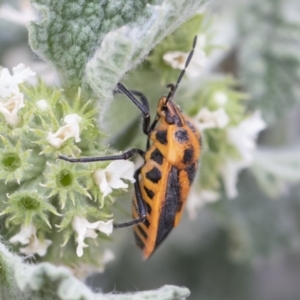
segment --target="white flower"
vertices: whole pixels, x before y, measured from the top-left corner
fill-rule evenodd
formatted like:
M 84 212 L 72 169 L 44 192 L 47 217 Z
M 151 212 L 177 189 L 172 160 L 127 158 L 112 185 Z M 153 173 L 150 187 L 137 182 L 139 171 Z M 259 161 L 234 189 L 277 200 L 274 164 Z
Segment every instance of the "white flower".
M 30 77 L 35 75 L 35 74 L 30 68 L 26 68 L 24 64 L 19 64 L 19 65 L 13 68 L 13 75 L 11 75 L 8 69 L 4 68 L 3 67 L 0 71 L 0 102 L 4 102 L 8 100 L 13 95 L 17 93 L 19 93 L 19 89 L 18 85 L 22 83 L 28 79 Z
M 22 225 L 20 232 L 14 236 L 9 240 L 12 244 L 20 243 L 23 245 L 27 245 L 26 247 L 20 248 L 20 252 L 25 254 L 28 255 L 38 254 L 40 256 L 44 256 L 46 253 L 48 248 L 52 243 L 52 241 L 47 239 L 43 240 L 39 240 L 37 237 L 36 233 L 37 229 L 31 224 L 27 226 Z
M 228 95 L 225 93 L 221 91 L 217 91 L 219 92 L 215 92 L 213 95 L 214 102 L 220 106 L 224 106 L 228 101 Z
M 26 247 L 20 248 L 20 252 L 25 254 L 28 255 L 38 254 L 40 256 L 45 256 L 45 255 L 47 252 L 48 247 L 52 244 L 52 241 L 47 239 L 40 241 L 37 237 L 36 235 L 33 235 L 30 242 Z
M 28 22 L 34 19 L 35 15 L 29 0 L 21 0 L 23 1 L 19 1 L 21 10 L 17 10 L 11 6 L 6 4 L 3 4 L 0 8 L 0 17 L 14 23 L 19 24 L 25 26 L 29 23 Z
M 194 51 L 193 57 L 186 71 L 186 74 L 190 77 L 197 77 L 202 71 L 205 65 L 206 59 L 206 55 L 201 46 L 198 42 Z M 188 58 L 189 52 L 185 53 L 186 52 L 175 51 L 173 52 L 169 52 L 164 54 L 163 57 L 164 61 L 173 68 L 176 69 L 184 69 L 187 58 Z
M 217 192 L 209 190 L 204 190 L 197 191 L 194 189 L 192 189 L 187 202 L 187 211 L 190 218 L 191 219 L 195 219 L 197 214 L 197 210 L 203 207 L 205 204 L 210 203 L 217 202 L 215 201 L 219 200 L 220 196 Z
M 256 111 L 254 114 L 243 121 L 236 127 L 229 128 L 227 134 L 228 142 L 235 146 L 238 151 L 240 155 L 240 159 L 236 159 L 228 158 L 224 165 L 221 167 L 221 172 L 225 186 L 226 193 L 228 198 L 235 198 L 238 194 L 236 186 L 238 175 L 239 172 L 243 169 L 250 166 L 253 162 L 254 152 L 256 148 L 256 139 L 260 131 L 266 128 L 266 123 L 261 117 L 260 112 Z
M 7 123 L 12 126 L 16 126 L 19 122 L 18 111 L 24 107 L 24 96 L 19 90 L 19 84 L 22 83 L 31 76 L 36 74 L 29 69 L 31 68 L 25 68 L 24 64 L 20 64 L 13 69 L 13 76 L 9 73 L 8 69 L 4 68 L 0 70 L 0 113 L 2 113 Z
M 41 111 L 47 111 L 50 107 L 49 103 L 44 99 L 40 99 L 42 100 L 38 100 L 36 103 L 37 108 Z
M 219 109 L 214 111 L 210 111 L 208 108 L 204 107 L 205 108 L 202 108 L 194 119 L 195 121 L 195 125 L 201 130 L 207 129 L 210 128 L 222 128 L 226 127 L 229 121 L 229 117 L 223 107 Z
M 23 245 L 25 245 L 29 243 L 32 235 L 36 234 L 36 228 L 31 224 L 27 226 L 22 225 L 19 233 L 12 237 L 11 237 L 9 241 L 13 244 L 20 243 Z
M 24 107 L 24 96 L 23 94 L 18 92 L 11 96 L 7 102 L 3 103 L 0 102 L 0 113 L 2 113 L 7 123 L 13 127 L 17 125 L 19 121 L 18 112 L 20 109 Z
M 88 245 L 84 243 L 84 239 L 89 237 L 95 239 L 97 236 L 97 232 L 96 234 L 95 230 L 98 230 L 104 233 L 109 236 L 112 233 L 113 229 L 113 220 L 110 220 L 106 222 L 100 221 L 99 221 L 92 223 L 88 222 L 87 219 L 86 219 L 82 217 L 76 216 L 73 218 L 72 225 L 73 229 L 75 230 L 77 234 L 76 241 L 78 244 L 76 251 L 77 256 L 80 257 L 83 255 L 83 248 L 88 247 Z
M 60 148 L 63 143 L 64 142 L 68 139 L 72 137 L 76 138 L 75 139 L 75 142 L 80 142 L 80 130 L 79 123 L 80 123 L 82 119 L 79 115 L 75 114 L 71 114 L 66 116 L 65 115 L 64 121 L 66 124 L 57 130 L 55 133 L 49 132 L 47 138 L 48 142 L 56 149 Z
M 110 163 L 104 170 L 102 169 L 96 170 L 94 173 L 94 179 L 103 194 L 103 197 L 105 197 L 112 192 L 112 189 L 124 189 L 128 188 L 128 184 L 127 184 L 120 178 L 128 180 L 132 183 L 136 181 L 133 177 L 135 166 L 131 161 L 125 160 L 117 160 Z

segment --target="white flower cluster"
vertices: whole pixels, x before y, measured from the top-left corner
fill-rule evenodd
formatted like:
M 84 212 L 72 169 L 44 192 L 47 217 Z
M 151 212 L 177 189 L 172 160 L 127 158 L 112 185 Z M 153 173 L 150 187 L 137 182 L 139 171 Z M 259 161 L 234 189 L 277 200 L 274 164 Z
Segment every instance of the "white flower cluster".
M 106 222 L 100 221 L 92 223 L 88 222 L 85 218 L 77 216 L 73 217 L 72 228 L 76 231 L 77 235 L 76 241 L 78 245 L 76 252 L 80 258 L 83 254 L 83 248 L 88 247 L 84 242 L 84 238 L 91 238 L 95 239 L 97 236 L 96 230 L 100 231 L 108 235 L 112 234 L 113 228 L 113 219 Z M 52 243 L 52 241 L 47 239 L 39 240 L 36 234 L 38 229 L 33 225 L 31 224 L 27 226 L 23 225 L 19 233 L 10 238 L 10 243 L 15 244 L 19 243 L 22 245 L 28 245 L 25 247 L 20 248 L 20 252 L 27 255 L 31 255 L 38 254 L 39 256 L 43 256 L 47 253 L 47 249 Z
M 13 68 L 13 75 L 11 75 L 8 69 L 4 68 L 0 69 L 0 112 L 4 117 L 6 121 L 10 126 L 14 127 L 18 125 L 19 121 L 18 113 L 20 109 L 24 107 L 24 95 L 20 92 L 19 88 L 19 84 L 23 83 L 30 77 L 36 75 L 30 68 L 26 68 L 23 64 L 19 64 L 19 65 Z
M 127 189 L 128 185 L 122 179 L 129 180 L 132 184 L 135 180 L 133 177 L 135 166 L 131 161 L 121 160 L 112 162 L 104 169 L 97 169 L 93 174 L 95 182 L 99 187 L 103 195 L 103 199 L 105 197 L 113 191 L 113 189 Z M 83 254 L 83 248 L 88 247 L 88 245 L 84 243 L 84 238 L 91 238 L 95 239 L 97 236 L 96 230 L 104 233 L 109 236 L 113 230 L 113 219 L 106 222 L 100 221 L 95 222 L 91 223 L 84 217 L 77 216 L 73 218 L 72 227 L 76 231 L 77 235 L 76 242 L 78 243 L 76 253 L 80 258 Z
M 261 130 L 266 129 L 266 123 L 262 118 L 260 112 L 257 111 L 243 121 L 236 127 L 227 127 L 230 119 L 223 107 L 220 108 L 214 111 L 210 111 L 208 108 L 204 107 L 199 112 L 194 119 L 195 124 L 201 131 L 216 128 L 226 128 L 227 136 L 227 142 L 233 145 L 239 153 L 240 157 L 235 159 L 228 157 L 225 162 L 220 168 L 220 173 L 224 183 L 226 195 L 230 199 L 236 198 L 238 194 L 237 187 L 238 175 L 241 170 L 250 166 L 253 162 L 256 146 L 256 139 Z M 204 190 L 204 189 L 197 192 L 192 191 L 187 204 L 187 209 L 191 218 L 195 218 L 195 212 L 197 208 L 200 208 L 206 204 L 217 201 L 220 197 L 219 193 L 211 190 Z M 222 106 L 227 102 L 227 96 L 220 92 L 216 92 L 215 98 L 215 102 Z
M 194 118 L 194 123 L 200 131 L 217 128 L 218 129 L 225 129 L 227 133 L 227 142 L 233 145 L 241 156 L 238 159 L 228 158 L 220 170 L 221 175 L 224 183 L 227 197 L 231 199 L 237 197 L 238 193 L 236 187 L 239 173 L 242 169 L 250 166 L 253 162 L 254 152 L 256 148 L 256 139 L 260 131 L 264 129 L 266 125 L 259 112 L 256 112 L 247 118 L 235 127 L 229 127 L 230 118 L 224 107 L 229 100 L 227 94 L 222 91 L 216 91 L 212 97 L 214 102 L 220 107 L 212 112 L 208 107 L 203 107 Z M 200 35 L 194 51 L 194 55 L 185 73 L 190 77 L 196 77 L 200 75 L 208 62 L 204 49 L 206 42 L 205 35 Z M 196 192 L 194 188 L 191 193 L 187 206 L 188 211 L 191 218 L 195 217 L 196 209 L 202 207 L 207 203 L 216 201 L 221 197 L 217 191 L 201 189 Z M 165 62 L 175 69 L 183 69 L 185 65 L 189 53 L 175 51 L 166 53 L 162 56 Z
M 226 193 L 228 198 L 235 198 L 238 194 L 236 186 L 237 185 L 238 173 L 243 169 L 249 167 L 252 163 L 254 158 L 254 154 L 256 147 L 256 139 L 260 131 L 266 128 L 266 124 L 264 120 L 263 120 L 259 111 L 256 111 L 255 113 L 247 118 L 243 121 L 237 126 L 228 128 L 227 134 L 227 138 L 229 143 L 235 146 L 238 151 L 240 155 L 240 159 L 234 159 L 228 158 L 224 165 L 222 166 L 221 171 L 222 176 L 225 187 Z

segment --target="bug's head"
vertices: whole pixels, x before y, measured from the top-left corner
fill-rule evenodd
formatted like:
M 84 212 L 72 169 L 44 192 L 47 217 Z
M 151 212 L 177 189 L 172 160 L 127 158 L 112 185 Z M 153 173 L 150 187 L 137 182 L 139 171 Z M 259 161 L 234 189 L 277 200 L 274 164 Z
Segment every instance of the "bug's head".
M 172 101 L 167 101 L 167 97 L 161 97 L 158 102 L 157 109 L 157 115 L 162 118 L 165 119 L 166 115 L 169 113 L 170 109 L 170 104 L 171 106 Z
M 158 103 L 157 110 L 157 116 L 158 116 L 160 120 L 165 120 L 163 121 L 170 125 L 175 124 L 179 126 L 182 126 L 182 122 L 181 111 L 177 105 L 171 100 L 173 99 L 169 99 L 166 97 L 161 97 Z

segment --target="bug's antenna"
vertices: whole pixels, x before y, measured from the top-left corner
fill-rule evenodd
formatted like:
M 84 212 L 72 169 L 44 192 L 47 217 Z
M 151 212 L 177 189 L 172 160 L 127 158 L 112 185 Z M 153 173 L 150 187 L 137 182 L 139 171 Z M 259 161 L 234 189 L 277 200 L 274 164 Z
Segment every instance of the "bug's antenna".
M 174 95 L 182 78 L 183 77 L 188 66 L 193 56 L 195 48 L 197 41 L 197 36 L 195 36 L 193 42 L 192 50 L 191 50 L 187 59 L 185 65 L 184 69 L 182 70 L 179 76 L 175 85 L 173 84 L 169 84 L 166 86 L 170 88 L 170 90 L 167 96 L 165 104 L 166 103 L 174 96 Z

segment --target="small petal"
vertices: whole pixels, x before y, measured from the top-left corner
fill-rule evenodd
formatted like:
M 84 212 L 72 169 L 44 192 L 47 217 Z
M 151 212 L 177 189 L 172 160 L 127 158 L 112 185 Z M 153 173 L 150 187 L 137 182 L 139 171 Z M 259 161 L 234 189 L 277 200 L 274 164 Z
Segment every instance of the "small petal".
M 47 111 L 50 107 L 49 103 L 44 99 L 42 99 L 36 102 L 36 104 L 37 108 L 41 111 Z
M 12 237 L 11 237 L 9 241 L 13 244 L 20 243 L 23 245 L 25 245 L 29 243 L 32 236 L 36 234 L 36 228 L 31 224 L 28 226 L 26 226 L 22 225 L 21 228 L 20 232 Z
M 220 170 L 224 182 L 226 193 L 228 198 L 233 198 L 237 197 L 238 193 L 236 186 L 238 177 L 238 173 L 243 169 L 248 167 L 253 163 L 254 152 L 256 148 L 256 139 L 258 135 L 261 130 L 265 129 L 266 125 L 265 121 L 261 117 L 260 112 L 256 111 L 254 114 L 243 121 L 236 127 L 229 128 L 227 134 L 228 142 L 235 146 L 238 151 L 240 155 L 240 159 L 236 159 L 228 158 Z
M 110 174 L 116 177 L 122 178 L 128 180 L 132 183 L 136 181 L 135 180 L 133 177 L 135 166 L 131 161 L 125 160 L 116 160 L 109 164 L 107 168 L 106 169 Z
M 28 67 L 26 68 L 24 64 L 19 64 L 19 65 L 13 68 L 13 70 L 14 76 L 13 74 L 15 84 L 19 84 L 22 83 L 28 79 L 33 76 L 35 76 L 35 72 L 34 72 Z
M 110 220 L 106 222 L 100 221 L 98 221 L 97 229 L 101 232 L 102 232 L 108 236 L 112 233 L 113 229 L 113 220 Z
M 197 127 L 201 130 L 212 128 L 222 128 L 226 127 L 229 122 L 229 117 L 224 108 L 220 108 L 220 109 L 214 111 L 210 111 L 208 108 L 204 107 L 199 112 L 195 118 L 195 123 Z
M 256 139 L 260 131 L 266 128 L 266 123 L 261 117 L 260 111 L 256 111 L 254 114 L 247 118 L 243 121 L 236 127 L 232 127 L 228 129 L 228 135 L 227 133 L 228 140 L 231 144 L 235 146 L 241 155 L 243 159 L 253 161 L 253 155 L 252 151 L 256 148 Z
M 48 247 L 52 244 L 52 240 L 46 240 L 48 239 L 41 241 L 35 236 L 33 236 L 30 242 L 30 244 L 25 247 L 21 248 L 20 247 L 20 252 L 25 254 L 28 255 L 32 255 L 37 254 L 42 257 L 46 255 Z
M 246 160 L 242 160 L 238 161 L 238 160 L 227 159 L 224 165 L 221 167 L 220 172 L 223 179 L 226 194 L 229 199 L 233 199 L 237 197 L 238 193 L 236 185 L 237 185 L 238 175 L 241 170 L 250 166 L 251 162 Z
M 226 93 L 219 91 L 220 92 L 215 92 L 213 96 L 214 102 L 220 106 L 224 106 L 228 101 L 228 97 Z
M 47 253 L 47 248 L 52 244 L 52 240 L 46 240 L 40 241 L 37 237 L 36 233 L 37 229 L 31 224 L 27 226 L 22 225 L 20 232 L 8 240 L 13 244 L 20 243 L 23 245 L 27 245 L 26 247 L 20 248 L 20 252 L 25 254 L 27 255 L 31 255 L 38 254 L 39 256 L 43 256 Z
M 30 68 L 26 68 L 23 64 L 19 64 L 19 65 L 13 68 L 13 75 L 10 75 L 8 69 L 4 68 L 0 70 L 0 102 L 5 102 L 5 99 L 9 98 L 14 95 L 14 94 L 19 93 L 19 89 L 18 84 L 22 83 L 28 79 L 30 77 L 35 75 L 35 74 Z
M 114 161 L 107 166 L 104 170 L 100 169 L 95 171 L 93 176 L 94 176 L 95 183 L 99 186 L 99 188 L 103 194 L 103 197 L 105 197 L 112 192 L 112 189 L 121 189 L 128 188 L 128 184 L 125 183 L 122 179 L 128 180 L 133 183 L 135 180 L 133 177 L 135 166 L 131 161 L 121 160 L 117 160 L 119 161 Z
M 206 61 L 206 55 L 202 48 L 201 49 L 200 44 L 197 44 L 196 49 L 195 47 L 193 58 L 190 63 L 188 68 L 186 70 L 186 74 L 190 77 L 197 77 L 202 71 L 205 65 Z M 189 52 L 185 53 L 186 52 L 175 51 L 173 52 L 169 52 L 163 55 L 163 58 L 165 62 L 173 68 L 176 69 L 184 69 L 185 65 L 186 62 L 189 55 Z
M 80 142 L 80 130 L 79 123 L 80 123 L 82 119 L 79 115 L 75 114 L 72 114 L 65 116 L 64 121 L 67 124 L 56 131 L 56 133 L 49 132 L 47 138 L 48 142 L 56 149 L 60 148 L 63 143 L 68 139 L 74 137 L 75 141 L 76 142 Z
M 73 219 L 72 226 L 74 230 L 75 230 L 77 234 L 76 241 L 78 245 L 77 246 L 76 253 L 79 258 L 83 255 L 83 248 L 88 247 L 88 245 L 84 243 L 84 239 L 87 238 L 96 238 L 97 234 L 94 230 L 98 230 L 108 235 L 112 234 L 113 228 L 113 220 L 110 220 L 106 222 L 100 221 L 99 221 L 92 223 L 88 222 L 85 218 L 79 216 L 75 216 Z
M 12 126 L 16 126 L 17 125 L 19 121 L 18 112 L 20 109 L 24 107 L 24 98 L 23 94 L 18 92 L 12 96 L 4 103 L 0 103 L 0 113 L 2 113 L 7 123 Z

